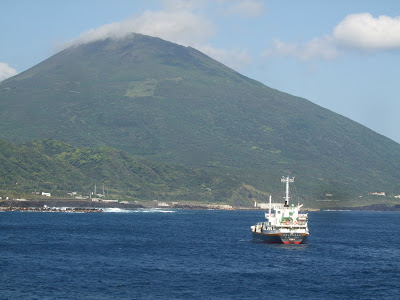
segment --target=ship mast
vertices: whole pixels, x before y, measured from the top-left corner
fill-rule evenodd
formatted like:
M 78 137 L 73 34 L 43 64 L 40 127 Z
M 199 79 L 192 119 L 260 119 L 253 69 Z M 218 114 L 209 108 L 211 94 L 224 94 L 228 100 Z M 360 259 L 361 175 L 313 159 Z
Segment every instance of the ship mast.
M 290 200 L 289 193 L 289 183 L 293 183 L 294 182 L 294 178 L 295 177 L 291 178 L 289 176 L 287 177 L 282 177 L 281 180 L 282 183 L 286 183 L 286 187 L 285 202 L 284 206 L 287 207 L 289 207 L 289 198 Z
M 271 217 L 271 213 L 272 205 L 271 200 L 272 198 L 270 194 L 269 199 L 269 217 Z

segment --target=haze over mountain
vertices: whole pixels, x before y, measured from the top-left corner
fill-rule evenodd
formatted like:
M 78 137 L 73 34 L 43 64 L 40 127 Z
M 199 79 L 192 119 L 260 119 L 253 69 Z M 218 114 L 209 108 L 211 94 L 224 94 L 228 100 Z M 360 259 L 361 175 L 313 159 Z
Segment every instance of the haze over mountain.
M 0 138 L 17 143 L 46 138 L 53 138 L 78 146 L 110 146 L 152 160 L 198 168 L 212 168 L 224 172 L 231 170 L 245 175 L 247 183 L 266 190 L 283 175 L 290 174 L 297 176 L 298 186 L 303 194 L 315 197 L 328 193 L 338 196 L 362 192 L 386 191 L 400 194 L 400 184 L 397 180 L 400 176 L 400 145 L 385 137 L 340 115 L 318 106 L 307 100 L 275 90 L 234 71 L 194 49 L 140 34 L 132 34 L 123 39 L 109 39 L 84 44 L 64 50 L 26 71 L 0 83 Z

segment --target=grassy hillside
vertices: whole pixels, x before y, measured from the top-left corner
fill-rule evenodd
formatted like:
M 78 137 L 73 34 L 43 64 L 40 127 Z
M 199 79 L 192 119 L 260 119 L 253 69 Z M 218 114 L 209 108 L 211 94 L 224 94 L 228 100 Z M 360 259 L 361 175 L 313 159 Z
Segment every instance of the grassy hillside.
M 19 146 L 1 141 L 0 146 L 0 162 L 2 166 L 0 176 L 0 190 L 27 193 L 38 191 L 52 192 L 55 196 L 65 197 L 68 192 L 77 191 L 85 195 L 93 192 L 95 183 L 101 193 L 103 184 L 109 196 L 121 199 L 144 200 L 162 200 L 177 201 L 184 200 L 208 202 L 228 202 L 238 205 L 252 205 L 254 199 L 259 195 L 264 199 L 263 193 L 254 189 L 251 197 L 243 193 L 239 197 L 235 194 L 244 187 L 238 179 L 237 174 L 218 174 L 211 170 L 207 171 L 184 167 L 180 165 L 172 165 L 152 162 L 109 147 L 95 148 L 77 148 L 59 141 L 50 139 L 32 141 Z
M 76 183 L 85 181 L 83 174 L 66 162 L 59 160 L 55 160 L 45 155 L 33 147 L 25 145 L 18 147 L 10 143 L 0 141 L 0 189 L 5 190 L 16 190 L 23 191 L 27 190 L 34 191 L 39 188 L 47 190 L 72 189 Z
M 46 138 L 55 138 L 76 146 L 111 147 L 145 157 L 150 160 L 212 170 L 218 174 L 236 174 L 239 181 L 248 183 L 266 191 L 281 175 L 290 174 L 297 176 L 300 192 L 307 197 L 316 198 L 327 193 L 343 198 L 362 193 L 384 190 L 393 193 L 400 193 L 400 167 L 400 145 L 350 120 L 303 99 L 280 92 L 243 76 L 192 48 L 180 46 L 160 39 L 136 34 L 125 39 L 101 41 L 66 49 L 34 67 L 0 84 L 0 138 L 17 143 Z

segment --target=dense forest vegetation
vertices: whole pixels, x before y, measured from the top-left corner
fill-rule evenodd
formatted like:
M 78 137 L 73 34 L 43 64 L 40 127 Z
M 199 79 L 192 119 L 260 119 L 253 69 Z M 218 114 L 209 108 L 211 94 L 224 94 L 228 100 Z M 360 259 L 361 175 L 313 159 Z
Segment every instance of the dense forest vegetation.
M 278 177 L 274 185 L 261 185 L 257 188 L 247 183 L 257 174 L 245 173 L 241 170 L 214 168 L 191 168 L 180 165 L 175 165 L 150 161 L 139 156 L 134 156 L 110 147 L 92 148 L 86 147 L 78 148 L 57 140 L 45 139 L 17 145 L 0 140 L 0 197 L 10 196 L 33 199 L 38 198 L 47 198 L 40 195 L 41 192 L 51 193 L 52 198 L 69 198 L 72 192 L 84 197 L 95 197 L 95 185 L 99 194 L 106 198 L 134 201 L 148 201 L 152 200 L 167 201 L 185 201 L 204 203 L 226 203 L 238 207 L 251 207 L 256 202 L 267 202 L 269 195 L 273 194 L 274 200 L 279 201 L 284 192 L 283 187 Z M 366 194 L 348 194 L 338 191 L 335 195 L 322 191 L 313 198 L 294 187 L 292 191 L 294 201 L 299 201 L 311 207 L 317 207 L 345 205 L 349 206 L 376 203 L 398 203 L 389 193 L 389 197 L 373 196 Z M 341 201 L 332 203 L 324 201 L 337 199 Z
M 98 193 L 102 193 L 103 186 L 108 197 L 129 200 L 161 200 L 176 201 L 183 200 L 207 202 L 227 202 L 239 205 L 252 205 L 254 200 L 265 200 L 266 194 L 241 183 L 237 174 L 216 172 L 212 170 L 203 170 L 149 161 L 144 159 L 110 147 L 94 148 L 77 148 L 59 141 L 50 139 L 45 139 L 26 143 L 18 146 L 2 141 L 0 143 L 0 190 L 18 192 L 22 195 L 40 191 L 51 192 L 54 197 L 67 197 L 68 193 L 76 192 L 80 195 L 87 196 L 93 191 L 96 184 Z

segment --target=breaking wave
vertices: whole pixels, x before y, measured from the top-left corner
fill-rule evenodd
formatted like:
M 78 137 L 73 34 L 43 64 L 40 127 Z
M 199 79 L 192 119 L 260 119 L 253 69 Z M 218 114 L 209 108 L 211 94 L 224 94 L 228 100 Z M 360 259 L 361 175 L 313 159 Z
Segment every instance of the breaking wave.
M 173 210 L 157 209 L 158 208 L 152 209 L 130 209 L 112 208 L 105 208 L 104 207 L 103 212 L 108 213 L 172 213 L 177 212 Z

